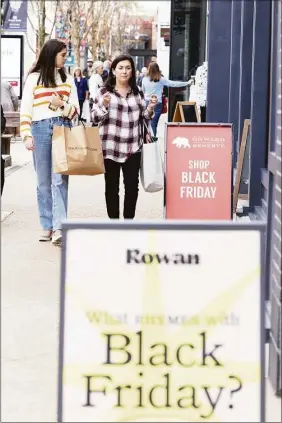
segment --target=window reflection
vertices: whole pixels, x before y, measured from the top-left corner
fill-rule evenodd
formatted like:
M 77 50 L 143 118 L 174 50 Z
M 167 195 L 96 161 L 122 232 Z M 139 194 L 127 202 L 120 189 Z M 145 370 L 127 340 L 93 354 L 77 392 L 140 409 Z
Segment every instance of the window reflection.
M 207 0 L 172 0 L 171 5 L 171 32 L 170 55 L 170 79 L 174 80 L 187 81 L 195 74 L 197 68 L 205 59 L 206 23 Z M 177 101 L 189 101 L 189 88 L 169 89 L 169 120 L 171 120 L 174 112 Z

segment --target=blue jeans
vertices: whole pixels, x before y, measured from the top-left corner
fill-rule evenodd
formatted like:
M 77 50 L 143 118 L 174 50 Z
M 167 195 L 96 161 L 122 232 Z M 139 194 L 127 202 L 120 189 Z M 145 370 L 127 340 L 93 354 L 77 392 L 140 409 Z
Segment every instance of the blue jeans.
M 153 133 L 153 134 L 156 138 L 157 134 L 157 128 L 160 117 L 161 116 L 162 108 L 163 107 L 161 102 L 159 103 L 157 103 L 154 110 L 154 116 L 152 120 L 151 121 L 151 125 Z M 147 106 L 148 104 L 150 102 L 147 102 Z
M 37 199 L 40 222 L 43 230 L 56 230 L 61 229 L 61 224 L 62 220 L 66 219 L 67 215 L 68 185 L 68 176 L 53 173 L 52 166 L 52 144 L 53 126 L 69 126 L 69 123 L 61 117 L 56 117 L 32 122 L 31 130 L 34 138 L 35 148 L 33 152 L 33 160 L 37 178 Z

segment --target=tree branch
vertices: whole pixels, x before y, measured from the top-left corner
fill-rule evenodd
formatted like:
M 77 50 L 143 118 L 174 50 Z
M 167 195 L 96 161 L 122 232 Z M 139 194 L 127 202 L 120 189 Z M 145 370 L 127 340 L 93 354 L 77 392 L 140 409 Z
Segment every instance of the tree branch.
M 55 10 L 53 23 L 52 26 L 49 37 L 49 41 L 51 39 L 52 35 L 55 25 L 56 21 L 57 13 L 59 6 L 59 4 L 60 0 L 56 0 L 56 6 Z
M 36 54 L 36 52 L 31 45 L 29 40 L 28 37 L 28 33 L 26 33 L 26 40 L 29 47 L 31 51 L 35 54 Z
M 27 15 L 28 21 L 33 31 L 36 33 L 37 30 L 35 28 L 29 16 L 29 14 Z

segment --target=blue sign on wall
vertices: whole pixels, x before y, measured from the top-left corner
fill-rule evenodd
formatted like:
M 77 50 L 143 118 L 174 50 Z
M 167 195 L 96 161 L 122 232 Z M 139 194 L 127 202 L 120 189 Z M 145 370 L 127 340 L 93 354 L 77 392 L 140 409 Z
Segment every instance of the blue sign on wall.
M 74 66 L 74 57 L 72 54 L 71 56 L 67 56 L 66 62 L 66 66 Z
M 27 28 L 27 1 L 19 1 L 5 0 L 3 6 L 3 29 L 5 30 L 26 32 Z M 1 4 L 2 6 L 2 1 Z

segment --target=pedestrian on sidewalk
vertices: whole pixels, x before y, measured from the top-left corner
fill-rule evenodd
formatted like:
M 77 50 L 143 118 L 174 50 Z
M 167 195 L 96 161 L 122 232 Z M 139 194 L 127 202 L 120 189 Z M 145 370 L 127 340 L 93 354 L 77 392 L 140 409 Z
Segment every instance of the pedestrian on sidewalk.
M 7 81 L 1 81 L 1 104 L 3 108 L 4 112 L 11 112 L 18 111 L 19 103 L 18 97 L 17 96 L 11 84 Z M 18 130 L 18 128 L 7 128 L 5 133 L 9 133 L 14 135 L 12 136 L 17 136 L 19 135 Z
M 88 80 L 91 77 L 93 69 L 93 60 L 89 58 L 87 61 L 87 68 L 85 68 L 83 72 L 83 76 L 85 76 Z
M 109 60 L 105 60 L 103 64 L 103 69 L 102 78 L 103 82 L 107 82 L 106 81 L 108 77 L 111 66 L 111 63 L 113 63 Z
M 148 71 L 146 67 L 142 67 L 141 72 L 139 76 L 139 78 L 137 78 L 137 84 L 141 89 L 142 87 L 142 82 L 144 77 L 147 76 L 148 72 Z
M 105 167 L 105 192 L 107 211 L 109 218 L 118 220 L 120 216 L 119 195 L 120 170 L 122 169 L 125 189 L 124 206 L 123 215 L 125 219 L 133 219 L 135 215 L 136 204 L 138 197 L 139 174 L 141 158 L 142 143 L 140 125 L 141 118 L 151 119 L 153 115 L 156 99 L 151 99 L 147 107 L 145 102 L 142 90 L 137 87 L 135 67 L 132 57 L 125 55 L 120 55 L 114 59 L 109 72 L 109 76 L 105 86 L 100 89 L 94 101 L 93 110 L 93 119 L 99 126 L 102 143 Z
M 152 95 L 156 95 L 158 100 L 155 109 L 155 113 L 151 125 L 154 136 L 157 136 L 157 128 L 160 116 L 161 116 L 163 106 L 162 102 L 162 98 L 163 90 L 165 86 L 170 87 L 187 87 L 189 84 L 189 82 L 173 81 L 167 79 L 161 75 L 160 68 L 156 62 L 151 62 L 148 69 L 148 75 L 143 77 L 142 84 L 142 88 L 147 105 Z
M 37 197 L 40 221 L 43 231 L 38 241 L 51 241 L 56 245 L 60 245 L 62 237 L 61 223 L 67 216 L 68 182 L 68 176 L 54 173 L 52 169 L 52 138 L 54 125 L 70 127 L 71 121 L 78 113 L 79 106 L 76 86 L 72 77 L 66 74 L 64 67 L 67 55 L 67 47 L 65 43 L 56 39 L 51 39 L 44 44 L 36 64 L 26 79 L 21 105 L 20 119 L 21 123 L 21 135 L 27 149 L 33 152 L 34 165 L 37 177 Z
M 77 90 L 78 97 L 80 109 L 79 119 L 82 119 L 83 105 L 86 99 L 87 101 L 89 96 L 89 91 L 87 78 L 82 75 L 82 71 L 79 67 L 74 70 L 74 79 Z
M 99 61 L 95 61 L 93 65 L 93 72 L 89 80 L 89 84 L 90 102 L 90 108 L 92 111 L 94 100 L 97 94 L 99 89 L 103 86 L 103 81 L 102 77 L 103 71 L 103 62 Z

